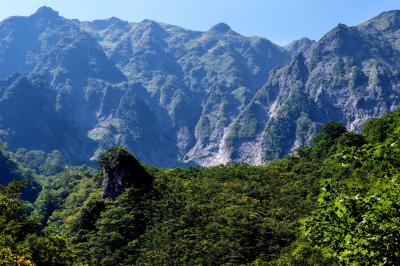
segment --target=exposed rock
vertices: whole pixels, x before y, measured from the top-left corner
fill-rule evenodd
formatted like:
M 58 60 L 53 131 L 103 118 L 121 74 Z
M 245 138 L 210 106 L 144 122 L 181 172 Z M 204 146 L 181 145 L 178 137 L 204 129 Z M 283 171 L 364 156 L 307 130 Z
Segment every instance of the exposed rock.
M 7 80 L 0 83 L 0 138 L 14 151 L 19 148 L 37 149 L 49 152 L 55 149 L 60 150 L 67 160 L 74 163 L 85 163 L 90 159 L 96 159 L 111 146 L 120 145 L 130 147 L 144 162 L 164 167 L 192 164 L 206 166 L 237 161 L 259 164 L 283 156 L 297 147 L 307 144 L 321 124 L 334 119 L 343 122 L 351 129 L 359 130 L 366 119 L 382 115 L 397 108 L 400 104 L 399 96 L 400 88 L 400 11 L 386 12 L 356 27 L 339 24 L 316 43 L 304 38 L 283 48 L 264 38 L 243 36 L 221 22 L 206 32 L 193 31 L 149 20 L 138 23 L 131 23 L 114 18 L 85 22 L 63 18 L 49 8 L 43 8 L 30 17 L 12 17 L 0 23 L 0 79 Z M 18 72 L 25 73 L 19 78 L 8 78 Z
M 103 181 L 102 185 L 103 191 L 103 198 L 110 198 L 114 199 L 122 193 L 126 189 L 132 187 L 139 191 L 146 192 L 151 190 L 153 185 L 153 177 L 149 174 L 146 171 L 140 164 L 135 157 L 124 148 L 116 147 L 111 149 L 101 158 L 100 162 L 103 174 Z
M 310 48 L 303 56 L 294 58 L 291 62 L 272 71 L 269 82 L 260 90 L 227 132 L 228 136 L 224 145 L 230 147 L 228 161 L 244 161 L 257 164 L 278 158 L 309 142 L 321 125 L 333 119 L 342 122 L 351 130 L 360 130 L 364 122 L 371 117 L 378 117 L 388 112 L 393 111 L 400 106 L 399 45 L 400 37 L 398 33 L 398 29 L 396 16 L 400 16 L 399 12 L 386 12 L 371 20 L 357 27 L 351 27 L 340 24 L 328 33 Z M 254 149 L 248 149 L 248 143 L 252 143 Z M 384 28 L 385 31 L 375 30 Z M 250 132 L 245 135 L 241 132 Z
M 21 142 L 21 138 L 16 137 L 27 123 L 21 120 L 18 126 L 11 118 L 0 115 L 1 127 L 9 136 L 1 138 L 14 150 L 18 148 L 31 148 L 49 151 L 56 149 L 61 151 L 70 162 L 84 163 L 90 158 L 95 159 L 111 146 L 119 145 L 128 146 L 144 161 L 160 166 L 202 163 L 204 155 L 209 157 L 216 152 L 224 130 L 248 103 L 258 89 L 266 82 L 271 69 L 289 60 L 289 53 L 282 48 L 263 38 L 247 38 L 231 30 L 228 25 L 221 23 L 206 32 L 197 32 L 148 20 L 137 23 L 129 23 L 115 18 L 85 22 L 65 19 L 45 6 L 29 17 L 14 17 L 6 20 L 0 24 L 0 78 L 6 78 L 17 72 L 25 73 L 29 76 L 39 74 L 43 77 L 43 94 L 52 94 L 43 99 L 54 99 L 42 105 L 57 116 L 66 118 L 64 122 L 56 124 L 63 126 L 65 131 L 61 136 L 52 129 L 59 128 L 51 118 L 47 126 L 40 126 L 44 131 L 35 134 L 50 141 Z M 36 114 L 34 106 L 28 106 L 29 113 Z M 26 103 L 21 99 L 21 103 L 15 102 L 17 107 Z M 44 114 L 35 120 L 44 119 L 48 116 Z M 49 137 L 50 132 L 59 137 Z

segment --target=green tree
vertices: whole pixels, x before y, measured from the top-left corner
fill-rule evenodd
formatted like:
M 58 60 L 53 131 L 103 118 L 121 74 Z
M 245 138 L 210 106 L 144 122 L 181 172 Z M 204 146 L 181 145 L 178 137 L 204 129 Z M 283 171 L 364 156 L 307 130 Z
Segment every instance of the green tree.
M 346 128 L 342 123 L 334 121 L 332 121 L 323 125 L 321 129 L 314 138 L 311 143 L 314 149 L 313 153 L 314 152 L 316 152 L 317 156 L 321 156 L 325 157 L 332 152 L 336 140 L 345 133 L 348 132 Z
M 30 215 L 30 210 L 20 198 L 21 191 L 25 183 L 11 183 L 6 186 L 0 186 L 0 265 L 54 265 L 68 265 L 72 264 L 72 256 L 66 246 L 64 239 L 58 236 L 51 235 L 47 236 L 42 234 L 40 222 L 36 217 Z

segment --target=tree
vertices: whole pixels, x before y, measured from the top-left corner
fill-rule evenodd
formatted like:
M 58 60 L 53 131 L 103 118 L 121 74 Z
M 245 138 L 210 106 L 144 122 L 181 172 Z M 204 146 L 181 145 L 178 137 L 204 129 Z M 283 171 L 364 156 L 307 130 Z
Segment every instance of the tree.
M 342 263 L 348 265 L 396 265 L 400 258 L 400 218 L 398 214 L 400 210 L 400 191 L 399 176 L 392 179 L 379 180 L 366 194 L 360 193 L 362 189 L 344 189 L 326 181 L 325 185 L 319 199 L 319 208 L 314 214 L 305 221 L 305 234 L 309 241 L 316 249 L 320 251 L 328 258 L 333 258 Z M 352 183 L 349 187 L 356 185 Z
M 30 215 L 30 211 L 25 204 L 20 198 L 20 194 L 25 184 L 20 182 L 18 183 L 11 183 L 6 186 L 0 186 L 0 265 L 10 266 L 13 265 L 47 265 L 51 266 L 72 265 L 72 256 L 66 246 L 64 239 L 58 236 L 52 235 L 47 236 L 42 233 L 39 219 Z
M 321 192 L 318 199 L 318 207 L 309 218 L 304 221 L 304 233 L 310 244 L 328 258 L 337 260 L 340 264 L 351 265 L 396 265 L 400 259 L 400 173 L 399 169 L 400 161 L 400 154 L 399 137 L 396 133 L 400 127 L 400 120 L 391 118 L 391 131 L 382 142 L 364 145 L 361 147 L 344 149 L 333 157 L 337 165 L 346 170 L 347 175 L 340 178 L 333 177 L 323 180 Z M 381 124 L 384 128 L 389 125 Z
M 328 154 L 329 154 L 331 148 L 335 143 L 336 140 L 342 135 L 347 132 L 347 130 L 343 123 L 333 121 L 326 123 L 321 129 L 319 133 L 315 136 L 312 142 L 312 144 L 318 154 L 324 156 Z

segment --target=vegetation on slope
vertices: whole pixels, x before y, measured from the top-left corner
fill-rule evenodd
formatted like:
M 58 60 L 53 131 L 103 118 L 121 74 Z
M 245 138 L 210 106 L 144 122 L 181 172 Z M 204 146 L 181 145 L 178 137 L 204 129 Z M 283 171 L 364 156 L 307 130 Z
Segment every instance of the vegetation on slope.
M 393 112 L 382 118 L 369 120 L 361 134 L 349 132 L 340 123 L 332 122 L 325 125 L 314 139 L 311 146 L 298 149 L 292 155 L 262 166 L 239 164 L 207 168 L 161 169 L 138 165 L 136 159 L 121 147 L 113 148 L 102 157 L 100 172 L 95 172 L 88 168 L 69 168 L 60 174 L 43 178 L 43 189 L 35 203 L 34 211 L 27 210 L 17 196 L 18 186 L 13 184 L 0 190 L 1 202 L 16 204 L 17 208 L 1 209 L 0 220 L 3 225 L 0 244 L 0 258 L 20 260 L 19 265 L 115 265 L 394 265 L 400 256 L 398 239 L 400 226 L 399 205 L 400 112 Z M 110 197 L 104 196 L 105 176 L 109 179 L 129 180 Z

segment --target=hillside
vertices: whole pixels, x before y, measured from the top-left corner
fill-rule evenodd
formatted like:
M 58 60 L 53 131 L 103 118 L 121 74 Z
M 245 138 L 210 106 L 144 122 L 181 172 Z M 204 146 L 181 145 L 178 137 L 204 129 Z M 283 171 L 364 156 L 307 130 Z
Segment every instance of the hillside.
M 18 163 L 14 155 L 8 151 L 4 144 L 0 143 L 0 187 L 8 184 L 12 182 L 23 182 L 24 186 L 23 195 L 23 199 L 29 201 L 35 201 L 41 189 L 41 187 L 30 170 L 24 167 Z
M 27 212 L 22 216 L 8 216 L 15 208 L 5 208 L 0 214 L 0 221 L 5 221 L 1 237 L 13 240 L 0 243 L 0 256 L 7 259 L 12 256 L 42 265 L 70 265 L 74 264 L 105 265 L 190 265 L 194 264 L 249 265 L 378 265 L 382 263 L 394 266 L 400 257 L 398 250 L 399 228 L 398 214 L 400 189 L 399 184 L 399 147 L 400 112 L 396 111 L 381 118 L 368 120 L 361 134 L 350 132 L 339 122 L 326 123 L 312 141 L 312 146 L 298 149 L 294 154 L 262 166 L 239 164 L 206 168 L 162 169 L 142 165 L 125 147 L 114 147 L 101 157 L 98 173 L 88 168 L 70 168 L 56 176 L 49 176 L 43 180 L 43 188 L 35 202 L 32 216 Z M 18 203 L 15 184 L 0 188 L 0 203 L 10 201 Z M 25 231 L 15 224 L 29 226 Z M 41 222 L 43 227 L 36 227 Z

